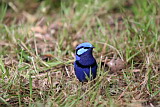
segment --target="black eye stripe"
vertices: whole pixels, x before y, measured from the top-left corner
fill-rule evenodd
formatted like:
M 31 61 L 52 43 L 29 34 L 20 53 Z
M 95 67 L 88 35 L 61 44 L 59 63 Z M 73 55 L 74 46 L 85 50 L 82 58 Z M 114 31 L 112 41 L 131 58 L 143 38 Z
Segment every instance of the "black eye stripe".
M 89 47 L 79 47 L 81 48 L 77 48 L 76 51 L 77 51 L 82 48 L 87 49 L 91 48 Z
M 91 47 L 84 47 L 84 49 L 89 49 Z

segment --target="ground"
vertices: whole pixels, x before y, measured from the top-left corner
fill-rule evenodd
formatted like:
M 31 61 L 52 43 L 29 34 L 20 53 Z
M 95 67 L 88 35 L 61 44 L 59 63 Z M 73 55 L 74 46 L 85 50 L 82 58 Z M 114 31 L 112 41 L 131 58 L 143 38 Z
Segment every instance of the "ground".
M 120 106 L 138 107 L 149 106 L 153 107 L 160 106 L 160 25 L 160 0 L 74 0 L 24 0 L 8 1 L 2 0 L 0 3 L 0 59 L 0 106 L 51 106 L 55 107 L 62 106 L 75 106 L 80 107 L 101 106 L 122 107 Z M 89 42 L 94 45 L 95 48 L 93 53 L 98 63 L 98 73 L 96 79 L 83 84 L 79 82 L 75 76 L 73 65 L 75 58 L 75 47 L 82 42 Z

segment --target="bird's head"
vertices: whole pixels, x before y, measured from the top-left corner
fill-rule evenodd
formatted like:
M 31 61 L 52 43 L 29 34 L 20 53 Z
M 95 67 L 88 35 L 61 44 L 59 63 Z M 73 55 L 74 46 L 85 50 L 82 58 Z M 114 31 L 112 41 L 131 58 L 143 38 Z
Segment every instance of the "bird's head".
M 79 44 L 76 48 L 76 60 L 80 60 L 80 57 L 86 53 L 87 55 L 87 53 L 91 55 L 92 55 L 92 51 L 94 47 L 92 46 L 93 45 L 87 42 Z

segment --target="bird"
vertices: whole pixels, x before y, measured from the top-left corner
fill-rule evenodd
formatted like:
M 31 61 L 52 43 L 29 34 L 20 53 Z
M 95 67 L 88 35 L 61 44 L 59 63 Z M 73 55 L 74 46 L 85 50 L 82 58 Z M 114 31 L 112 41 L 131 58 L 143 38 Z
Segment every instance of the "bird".
M 93 58 L 93 54 L 92 54 L 94 46 L 91 44 L 87 42 L 86 42 L 79 44 L 76 48 L 75 57 L 74 68 L 75 74 L 77 78 L 80 82 L 87 82 L 88 80 L 92 80 L 96 78 L 97 72 L 97 63 L 94 57 Z

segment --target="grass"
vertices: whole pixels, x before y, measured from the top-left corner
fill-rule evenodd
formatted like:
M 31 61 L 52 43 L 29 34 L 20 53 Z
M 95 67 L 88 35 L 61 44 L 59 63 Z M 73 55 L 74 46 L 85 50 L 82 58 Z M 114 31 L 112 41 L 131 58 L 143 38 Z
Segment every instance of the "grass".
M 141 2 L 137 0 L 84 0 L 61 0 L 61 2 L 54 0 L 49 0 L 41 1 L 35 0 L 26 2 L 32 5 L 25 6 L 25 1 L 18 0 L 17 2 L 7 2 L 5 1 L 0 3 L 0 30 L 0 101 L 0 105 L 3 106 L 101 106 L 108 106 L 112 107 L 123 106 L 159 106 L 160 104 L 159 98 L 160 94 L 160 75 L 159 71 L 160 67 L 160 47 L 160 28 L 159 24 L 160 2 L 159 0 L 142 0 Z M 90 42 L 96 47 L 94 50 L 94 55 L 98 63 L 98 72 L 97 77 L 94 81 L 90 81 L 83 85 L 75 78 L 73 66 L 75 47 L 81 42 Z M 125 67 L 119 69 L 118 66 L 110 66 L 105 61 L 109 62 L 114 61 L 113 58 L 121 60 L 118 62 L 112 62 L 113 64 L 124 65 L 121 63 L 125 62 Z

